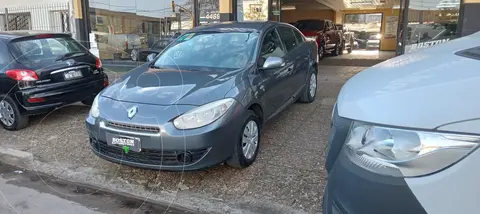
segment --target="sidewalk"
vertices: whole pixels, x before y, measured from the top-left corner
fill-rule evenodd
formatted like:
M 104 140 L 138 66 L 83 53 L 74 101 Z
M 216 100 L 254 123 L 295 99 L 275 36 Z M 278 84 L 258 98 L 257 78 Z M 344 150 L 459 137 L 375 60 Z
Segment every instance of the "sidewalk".
M 260 151 L 257 161 L 249 168 L 242 170 L 235 169 L 222 165 L 204 171 L 190 172 L 164 172 L 134 168 L 111 163 L 97 157 L 90 150 L 85 128 L 84 119 L 90 108 L 78 104 L 62 108 L 47 115 L 42 115 L 32 118 L 30 128 L 11 133 L 0 129 L 0 136 L 3 140 L 0 152 L 0 161 L 10 163 L 65 179 L 115 191 L 127 193 L 208 213 L 320 213 L 323 187 L 326 181 L 324 166 L 325 150 L 329 132 L 331 110 L 338 94 L 345 81 L 356 73 L 364 69 L 363 67 L 319 66 L 318 92 L 316 101 L 310 104 L 295 104 L 264 126 Z M 110 73 L 113 80 L 116 73 Z

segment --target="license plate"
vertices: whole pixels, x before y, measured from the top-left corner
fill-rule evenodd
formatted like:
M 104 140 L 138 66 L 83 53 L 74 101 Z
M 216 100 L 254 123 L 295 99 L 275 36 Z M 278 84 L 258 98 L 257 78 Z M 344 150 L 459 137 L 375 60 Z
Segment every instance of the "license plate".
M 141 151 L 141 142 L 140 138 L 127 136 L 113 134 L 107 133 L 106 135 L 107 143 L 109 146 L 113 146 L 122 148 L 126 154 L 130 151 L 139 152 Z
M 83 76 L 81 71 L 79 70 L 71 70 L 73 71 L 68 71 L 64 73 L 64 76 L 65 80 L 68 80 L 80 78 Z

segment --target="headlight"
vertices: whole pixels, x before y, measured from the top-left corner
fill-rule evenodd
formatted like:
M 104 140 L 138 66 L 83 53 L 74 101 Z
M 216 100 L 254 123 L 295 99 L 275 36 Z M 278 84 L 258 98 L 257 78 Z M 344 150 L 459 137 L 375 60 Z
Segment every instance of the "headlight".
M 455 163 L 468 154 L 477 146 L 480 141 L 480 137 L 476 136 L 451 134 L 419 131 L 407 130 L 381 127 L 357 122 L 354 122 L 347 138 L 345 151 L 350 160 L 355 164 L 369 171 L 379 174 L 397 177 L 407 177 L 420 176 L 437 172 Z
M 95 118 L 97 118 L 98 117 L 100 113 L 98 103 L 99 95 L 97 95 L 94 100 L 91 107 L 90 111 L 90 115 Z
M 192 129 L 202 127 L 214 122 L 227 112 L 230 107 L 234 104 L 235 100 L 232 98 L 224 99 L 209 103 L 194 109 L 180 116 L 173 121 L 175 127 L 179 129 Z

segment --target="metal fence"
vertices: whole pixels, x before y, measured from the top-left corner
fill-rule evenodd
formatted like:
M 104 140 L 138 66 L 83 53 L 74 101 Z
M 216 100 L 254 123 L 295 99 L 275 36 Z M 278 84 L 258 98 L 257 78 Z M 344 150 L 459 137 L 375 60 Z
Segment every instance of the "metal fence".
M 58 3 L 51 3 L 35 5 L 30 5 L 16 6 L 4 8 L 0 8 L 0 31 L 6 31 L 28 30 L 37 31 L 43 31 L 67 33 L 74 33 L 73 10 L 70 2 L 62 2 Z

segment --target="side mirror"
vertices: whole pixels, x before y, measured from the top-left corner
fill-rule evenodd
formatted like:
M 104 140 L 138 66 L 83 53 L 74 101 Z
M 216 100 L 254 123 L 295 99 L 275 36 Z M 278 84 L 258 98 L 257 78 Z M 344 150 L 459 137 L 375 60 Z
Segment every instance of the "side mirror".
M 262 69 L 272 69 L 279 68 L 283 66 L 284 66 L 284 60 L 282 58 L 278 57 L 269 56 L 265 61 L 262 67 Z

